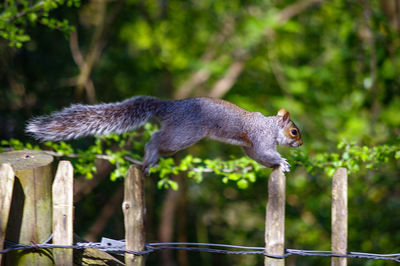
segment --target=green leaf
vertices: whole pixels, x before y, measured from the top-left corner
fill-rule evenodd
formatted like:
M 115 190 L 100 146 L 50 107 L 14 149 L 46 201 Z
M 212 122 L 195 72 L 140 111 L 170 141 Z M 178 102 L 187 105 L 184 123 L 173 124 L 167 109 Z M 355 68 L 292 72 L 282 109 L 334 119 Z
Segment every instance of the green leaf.
M 177 182 L 172 180 L 170 180 L 169 179 L 168 184 L 174 191 L 177 191 L 179 188 L 179 186 Z
M 248 180 L 249 178 L 249 181 L 254 183 L 256 180 L 256 176 L 254 172 L 249 172 L 251 173 L 246 173 L 245 176 Z
M 241 189 L 247 189 L 248 187 L 248 181 L 245 179 L 240 179 L 237 183 L 238 188 Z
M 242 176 L 238 173 L 231 173 L 226 176 L 231 180 L 235 181 L 239 180 Z
M 336 169 L 334 168 L 329 168 L 331 167 L 327 168 L 325 169 L 327 170 L 325 170 L 328 177 L 332 177 L 336 171 Z

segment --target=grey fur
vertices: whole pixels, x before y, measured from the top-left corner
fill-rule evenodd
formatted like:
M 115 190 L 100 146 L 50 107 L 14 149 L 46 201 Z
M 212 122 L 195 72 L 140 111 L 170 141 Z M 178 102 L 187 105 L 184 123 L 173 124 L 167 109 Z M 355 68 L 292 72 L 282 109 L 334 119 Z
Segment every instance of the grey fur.
M 154 113 L 154 106 L 162 101 L 155 98 L 142 96 L 133 98 L 117 103 L 113 103 L 94 105 L 86 105 L 76 104 L 47 116 L 37 117 L 29 121 L 25 131 L 39 141 L 45 141 L 49 140 L 54 141 L 67 140 L 92 135 L 105 135 L 114 132 L 118 134 L 135 129 L 143 125 Z
M 286 136 L 284 131 L 287 126 L 296 127 L 288 118 L 284 121 L 282 116 L 265 116 L 257 112 L 250 112 L 226 101 L 209 98 L 195 98 L 173 101 L 161 100 L 153 97 L 139 96 L 116 103 L 93 105 L 73 105 L 60 111 L 47 116 L 38 117 L 29 121 L 25 131 L 40 141 L 50 140 L 54 141 L 65 140 L 91 135 L 102 135 L 114 132 L 118 134 L 135 129 L 143 125 L 150 117 L 155 116 L 161 121 L 161 130 L 153 134 L 145 149 L 144 169 L 147 173 L 149 168 L 158 162 L 159 156 L 171 154 L 190 146 L 205 137 L 232 144 L 242 146 L 246 154 L 258 162 L 268 167 L 280 165 L 283 171 L 289 171 L 289 165 L 286 160 L 280 156 L 276 149 L 277 144 L 297 147 L 302 144 L 300 134 L 296 140 Z

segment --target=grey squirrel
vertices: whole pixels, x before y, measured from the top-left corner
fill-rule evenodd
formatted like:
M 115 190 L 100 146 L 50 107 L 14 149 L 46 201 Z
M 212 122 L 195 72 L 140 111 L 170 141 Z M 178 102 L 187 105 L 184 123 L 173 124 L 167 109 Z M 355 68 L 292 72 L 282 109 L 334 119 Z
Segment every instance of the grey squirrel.
M 276 148 L 276 144 L 297 147 L 303 144 L 299 129 L 290 119 L 289 113 L 282 108 L 276 116 L 265 116 L 258 112 L 250 112 L 228 101 L 211 98 L 192 98 L 180 100 L 162 100 L 154 97 L 142 96 L 137 96 L 121 102 L 95 105 L 86 105 L 76 104 L 47 116 L 36 117 L 29 121 L 25 131 L 38 140 L 43 141 L 49 140 L 54 141 L 66 140 L 91 135 L 102 135 L 114 132 L 118 134 L 135 129 L 143 125 L 152 115 L 161 121 L 161 130 L 154 133 L 145 147 L 143 170 L 148 174 L 149 168 L 157 164 L 160 155 L 169 155 L 192 145 L 205 137 L 223 142 L 241 146 L 246 154 L 254 160 L 267 167 L 280 166 L 282 171 L 289 172 L 290 166 L 286 159 L 281 157 Z

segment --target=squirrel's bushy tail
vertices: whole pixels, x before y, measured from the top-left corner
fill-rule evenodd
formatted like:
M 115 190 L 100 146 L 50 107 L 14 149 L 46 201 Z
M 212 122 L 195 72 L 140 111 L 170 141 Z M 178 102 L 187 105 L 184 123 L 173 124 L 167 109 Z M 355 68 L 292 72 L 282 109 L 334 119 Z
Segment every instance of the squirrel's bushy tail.
M 29 121 L 26 128 L 26 132 L 31 135 L 36 139 L 41 141 L 45 141 L 49 140 L 54 141 L 66 140 L 91 135 L 104 135 L 113 132 L 120 134 L 127 131 L 132 130 L 142 125 L 152 116 L 157 113 L 162 106 L 163 101 L 156 98 L 143 96 L 138 96 L 126 100 L 122 102 L 116 103 L 92 105 L 84 105 L 76 104 L 47 116 L 37 117 Z

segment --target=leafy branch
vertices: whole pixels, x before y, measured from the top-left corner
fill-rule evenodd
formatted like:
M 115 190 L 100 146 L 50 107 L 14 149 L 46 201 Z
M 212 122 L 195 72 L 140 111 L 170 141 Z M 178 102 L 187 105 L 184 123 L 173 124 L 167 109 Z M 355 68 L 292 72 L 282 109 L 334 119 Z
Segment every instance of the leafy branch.
M 136 132 L 125 133 L 120 136 L 113 134 L 96 138 L 94 144 L 84 150 L 74 149 L 71 145 L 64 142 L 47 142 L 43 145 L 52 150 L 44 150 L 52 156 L 70 158 L 77 173 L 92 178 L 96 171 L 95 160 L 106 160 L 115 165 L 115 169 L 111 172 L 111 181 L 124 177 L 131 164 L 141 165 L 144 145 L 157 128 L 149 123 L 145 125 L 145 130 L 140 134 Z M 226 184 L 231 181 L 235 182 L 240 189 L 245 189 L 259 177 L 267 176 L 263 166 L 247 157 L 236 158 L 228 160 L 214 159 L 204 159 L 187 155 L 177 163 L 173 158 L 161 158 L 157 166 L 151 168 L 150 172 L 158 175 L 160 179 L 158 183 L 158 188 L 167 188 L 178 189 L 178 184 L 169 178 L 173 175 L 177 175 L 183 172 L 198 183 L 202 182 L 204 175 L 212 173 L 221 177 L 222 182 Z M 400 144 L 389 145 L 385 144 L 372 147 L 360 146 L 353 142 L 341 142 L 337 146 L 338 152 L 312 153 L 301 150 L 297 150 L 291 153 L 288 158 L 293 171 L 301 165 L 309 174 L 322 170 L 330 178 L 339 167 L 346 167 L 350 173 L 358 173 L 363 165 L 367 169 L 372 169 L 392 159 L 400 160 Z M 33 145 L 29 143 L 23 143 L 18 140 L 12 139 L 0 141 L 4 151 L 10 149 L 40 149 L 39 145 Z
M 350 142 L 340 141 L 337 146 L 338 152 L 324 153 L 311 154 L 301 151 L 294 152 L 291 156 L 291 160 L 296 161 L 306 168 L 307 172 L 313 172 L 318 169 L 322 169 L 330 178 L 339 167 L 346 167 L 350 173 L 358 173 L 363 165 L 366 169 L 374 169 L 379 165 L 387 162 L 391 159 L 400 159 L 400 144 L 387 145 L 389 144 L 377 145 L 372 147 L 364 146 L 359 146 L 354 142 Z
M 68 20 L 64 19 L 63 20 L 52 18 L 50 16 L 50 12 L 65 5 L 69 7 L 79 7 L 82 1 L 78 0 L 44 0 L 33 2 L 35 1 L 21 0 L 11 0 L 0 3 L 0 10 L 3 10 L 0 14 L 0 36 L 8 41 L 10 46 L 20 48 L 22 47 L 23 43 L 29 41 L 30 37 L 26 32 L 26 25 L 29 24 L 35 25 L 37 22 L 46 26 L 52 29 L 56 29 L 66 33 L 74 30 L 74 27 L 69 25 Z

